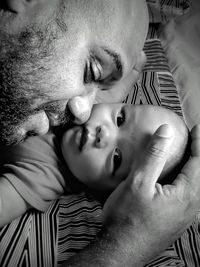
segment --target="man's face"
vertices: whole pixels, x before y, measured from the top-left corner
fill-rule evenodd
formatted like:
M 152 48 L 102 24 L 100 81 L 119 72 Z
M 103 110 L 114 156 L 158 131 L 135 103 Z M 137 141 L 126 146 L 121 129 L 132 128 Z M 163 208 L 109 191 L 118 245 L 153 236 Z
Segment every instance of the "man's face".
M 99 1 L 90 0 L 84 1 L 71 0 L 57 1 L 53 0 L 35 1 L 10 0 L 1 2 L 0 23 L 0 76 L 1 80 L 0 91 L 0 141 L 11 143 L 22 140 L 28 135 L 46 133 L 51 125 L 57 125 L 67 120 L 68 111 L 77 118 L 77 122 L 82 123 L 88 119 L 94 100 L 108 102 L 122 100 L 136 80 L 144 62 L 144 57 L 141 52 L 147 32 L 148 18 L 145 1 L 137 0 L 119 1 L 121 0 Z
M 184 144 L 187 143 L 187 128 L 181 119 L 174 113 L 166 109 L 150 105 L 105 104 L 98 104 L 93 106 L 90 119 L 84 125 L 73 127 L 64 133 L 62 143 L 62 152 L 68 166 L 73 174 L 81 181 L 87 185 L 98 190 L 113 190 L 120 182 L 126 178 L 129 173 L 134 162 L 144 155 L 150 138 L 160 125 L 164 124 L 169 124 L 172 128 L 174 132 L 174 139 L 164 172 L 169 171 L 170 166 L 175 164 L 172 158 L 181 157 L 184 150 Z

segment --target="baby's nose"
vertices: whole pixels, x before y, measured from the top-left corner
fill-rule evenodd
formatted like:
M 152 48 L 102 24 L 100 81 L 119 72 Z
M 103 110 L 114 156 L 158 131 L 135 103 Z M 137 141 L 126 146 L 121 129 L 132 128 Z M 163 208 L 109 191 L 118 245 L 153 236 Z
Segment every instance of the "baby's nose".
M 68 101 L 68 109 L 70 110 L 71 116 L 72 118 L 73 116 L 73 121 L 78 124 L 82 124 L 86 122 L 89 118 L 90 116 L 91 110 L 95 101 L 96 92 L 92 92 L 89 94 L 81 96 L 77 96 L 73 98 Z
M 110 132 L 108 128 L 109 127 L 107 127 L 103 125 L 98 127 L 97 126 L 96 133 L 96 137 L 95 144 L 97 148 L 103 148 L 107 146 L 110 140 Z

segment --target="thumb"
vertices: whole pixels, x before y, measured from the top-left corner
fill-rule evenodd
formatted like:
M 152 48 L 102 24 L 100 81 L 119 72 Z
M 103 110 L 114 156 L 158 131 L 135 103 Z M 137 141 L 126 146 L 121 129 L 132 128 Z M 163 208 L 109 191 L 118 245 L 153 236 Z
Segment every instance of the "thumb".
M 200 124 L 196 125 L 192 128 L 191 133 L 192 141 L 191 148 L 191 152 L 192 156 L 196 157 L 194 156 L 199 157 L 200 155 Z
M 139 186 L 142 191 L 146 194 L 153 196 L 155 191 L 155 185 L 163 169 L 167 159 L 168 155 L 168 151 L 173 139 L 173 133 L 172 129 L 169 125 L 165 124 L 159 127 L 153 135 L 143 157 L 139 162 L 138 166 L 136 166 L 132 180 L 132 186 Z

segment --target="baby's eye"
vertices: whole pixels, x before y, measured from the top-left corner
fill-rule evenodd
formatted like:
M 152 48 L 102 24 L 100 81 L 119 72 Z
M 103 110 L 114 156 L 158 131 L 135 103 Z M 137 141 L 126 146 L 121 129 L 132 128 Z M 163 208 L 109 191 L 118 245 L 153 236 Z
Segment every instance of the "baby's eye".
M 120 127 L 125 121 L 125 113 L 123 108 L 122 108 L 117 116 L 117 127 Z
M 113 156 L 113 170 L 112 174 L 114 175 L 119 168 L 121 164 L 122 160 L 122 154 L 119 148 L 116 148 Z

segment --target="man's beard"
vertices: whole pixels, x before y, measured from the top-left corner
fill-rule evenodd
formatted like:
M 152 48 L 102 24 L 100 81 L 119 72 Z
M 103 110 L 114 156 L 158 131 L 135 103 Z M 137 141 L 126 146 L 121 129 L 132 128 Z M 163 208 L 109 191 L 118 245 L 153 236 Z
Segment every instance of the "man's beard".
M 32 28 L 14 36 L 0 31 L 0 142 L 3 143 L 10 144 L 21 141 L 21 137 L 16 134 L 19 127 L 22 123 L 24 123 L 29 116 L 35 114 L 46 107 L 40 107 L 32 108 L 37 99 L 48 100 L 51 95 L 52 85 L 57 83 L 55 80 L 50 79 L 52 70 L 50 70 L 51 66 L 48 62 L 53 62 L 53 50 L 58 36 L 52 31 L 46 29 L 42 31 L 37 29 Z M 60 114 L 62 120 L 64 120 L 64 114 Z M 33 132 L 29 133 L 29 135 L 36 134 Z

